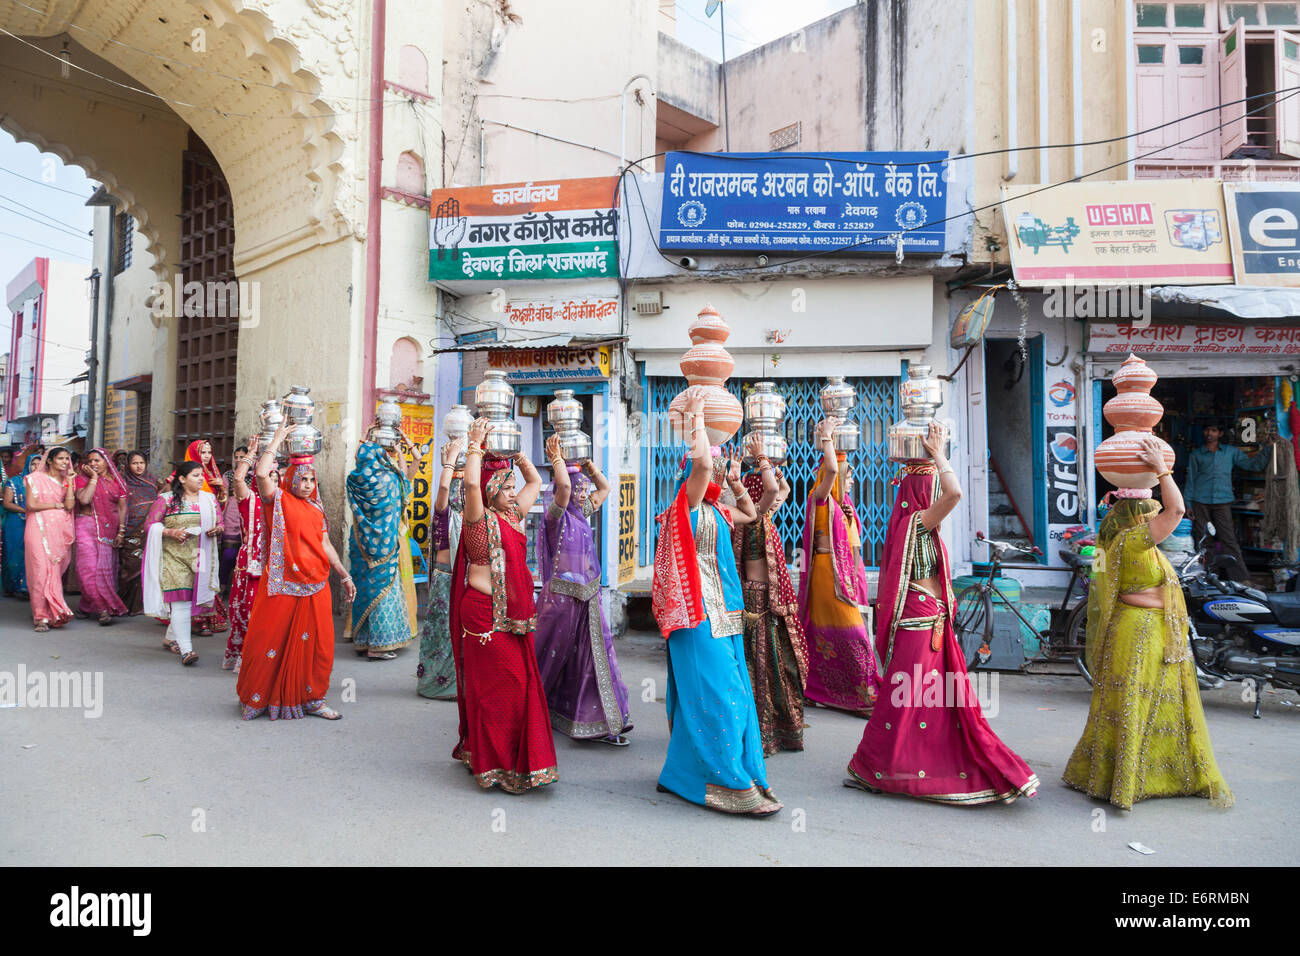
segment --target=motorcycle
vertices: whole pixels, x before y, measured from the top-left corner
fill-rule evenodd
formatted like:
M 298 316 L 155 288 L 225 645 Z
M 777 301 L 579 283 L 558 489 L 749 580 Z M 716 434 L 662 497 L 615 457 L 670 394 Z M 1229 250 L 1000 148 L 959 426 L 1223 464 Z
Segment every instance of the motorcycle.
M 1255 704 L 1254 717 L 1259 719 L 1264 684 L 1300 693 L 1300 592 L 1267 592 L 1220 577 L 1214 572 L 1223 567 L 1222 561 L 1207 561 L 1215 529 L 1210 522 L 1195 554 L 1177 570 L 1184 593 L 1189 617 L 1189 639 L 1198 671 L 1220 681 L 1251 682 Z

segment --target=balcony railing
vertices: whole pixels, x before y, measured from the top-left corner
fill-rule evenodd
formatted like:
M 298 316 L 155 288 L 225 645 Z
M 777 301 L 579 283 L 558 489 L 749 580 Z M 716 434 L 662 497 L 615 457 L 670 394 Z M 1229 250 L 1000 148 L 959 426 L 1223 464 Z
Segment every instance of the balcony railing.
M 1135 163 L 1135 179 L 1166 179 L 1189 178 L 1214 179 L 1231 182 L 1252 182 L 1293 181 L 1300 180 L 1300 160 L 1232 160 L 1210 161 L 1184 160 L 1146 160 Z

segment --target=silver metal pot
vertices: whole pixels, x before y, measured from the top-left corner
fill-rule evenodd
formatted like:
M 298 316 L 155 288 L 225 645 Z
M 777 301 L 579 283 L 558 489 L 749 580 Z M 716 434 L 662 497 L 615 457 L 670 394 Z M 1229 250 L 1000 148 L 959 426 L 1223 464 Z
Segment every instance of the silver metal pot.
M 514 388 L 506 380 L 506 372 L 498 369 L 489 369 L 484 374 L 484 380 L 475 388 L 475 399 L 479 416 L 495 420 L 508 419 L 513 417 L 515 400 Z
M 860 427 L 857 422 L 838 420 L 832 430 L 832 438 L 836 452 L 847 452 L 856 451 L 860 444 Z
M 910 421 L 928 420 L 933 417 L 934 413 L 942 404 L 942 381 L 933 376 L 931 366 L 925 365 L 911 365 L 908 371 L 908 378 L 900 386 L 900 405 L 905 415 Z
M 759 451 L 769 459 L 773 465 L 779 466 L 785 463 L 788 455 L 788 444 L 784 436 L 778 432 L 755 429 L 745 435 L 742 441 L 742 448 L 748 449 L 752 436 L 758 436 L 760 443 Z M 743 462 L 749 467 L 753 467 L 756 463 L 756 459 L 746 454 Z
M 854 388 L 845 382 L 844 376 L 829 376 L 826 385 L 820 390 L 820 401 L 825 416 L 843 419 L 856 407 L 857 397 Z
M 284 449 L 291 455 L 313 455 L 318 454 L 322 446 L 322 435 L 319 429 L 307 423 L 300 423 L 290 430 L 284 442 Z
M 560 389 L 555 391 L 555 399 L 547 405 L 547 418 L 553 429 L 558 432 L 562 432 L 580 427 L 583 420 L 583 411 L 581 403 L 576 399 L 574 389 Z
M 786 400 L 775 390 L 775 384 L 770 381 L 761 381 L 756 383 L 745 399 L 745 414 L 751 428 L 762 430 L 776 429 L 783 423 L 787 408 Z
M 521 450 L 521 429 L 517 422 L 512 419 L 494 420 L 484 442 L 484 450 L 493 457 L 506 458 L 512 457 Z
M 371 435 L 371 440 L 377 444 L 387 449 L 391 449 L 396 447 L 400 441 L 400 437 L 396 429 L 390 425 L 384 424 L 374 430 Z
M 902 463 L 925 463 L 931 461 L 931 456 L 922 443 L 928 433 L 930 420 L 922 422 L 903 421 L 890 426 L 887 431 L 887 441 L 890 460 Z M 948 431 L 944 446 L 944 458 L 951 458 L 953 446 L 952 425 L 948 422 L 943 422 Z
M 269 399 L 263 403 L 258 417 L 261 430 L 259 437 L 259 442 L 263 448 L 269 446 L 276 432 L 285 419 L 284 413 L 279 399 Z
M 385 400 L 379 404 L 376 417 L 380 424 L 394 429 L 401 424 L 402 412 L 400 406 L 396 403 L 390 400 Z
M 315 403 L 309 396 L 310 387 L 300 386 L 291 386 L 290 392 L 280 400 L 288 420 L 296 424 L 311 424 L 314 413 Z
M 443 431 L 448 439 L 467 437 L 468 431 L 474 420 L 474 416 L 469 407 L 463 404 L 456 404 L 448 411 L 443 420 Z
M 556 433 L 560 440 L 559 445 L 560 453 L 566 462 L 571 463 L 581 461 L 592 457 L 593 447 L 592 439 L 585 433 L 576 429 Z

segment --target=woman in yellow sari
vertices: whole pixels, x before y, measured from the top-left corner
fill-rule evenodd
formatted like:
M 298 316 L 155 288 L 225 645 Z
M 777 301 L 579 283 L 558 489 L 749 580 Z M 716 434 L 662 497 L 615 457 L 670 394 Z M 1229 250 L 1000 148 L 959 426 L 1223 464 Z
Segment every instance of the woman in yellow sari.
M 1099 528 L 1087 616 L 1087 656 L 1094 683 L 1089 716 L 1081 738 L 1067 764 L 1063 779 L 1069 786 L 1128 810 L 1139 800 L 1156 797 L 1193 796 L 1209 798 L 1213 806 L 1230 807 L 1234 798 L 1216 763 L 1205 720 L 1188 638 L 1188 618 L 1181 586 L 1167 558 L 1155 547 L 1172 532 L 1185 513 L 1182 495 L 1165 466 L 1160 444 L 1147 438 L 1141 456 L 1158 477 L 1164 508 L 1149 497 L 1139 498 L 1125 488 Z

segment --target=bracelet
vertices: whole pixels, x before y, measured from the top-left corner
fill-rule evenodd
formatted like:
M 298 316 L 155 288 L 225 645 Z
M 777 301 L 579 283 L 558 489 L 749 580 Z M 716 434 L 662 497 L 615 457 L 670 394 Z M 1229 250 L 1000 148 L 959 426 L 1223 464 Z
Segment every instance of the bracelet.
M 1172 471 L 1166 471 L 1161 473 L 1156 476 L 1158 480 L 1166 476 L 1172 476 Z
M 479 456 L 481 457 L 484 453 L 481 448 L 471 448 L 466 450 L 466 456 Z
M 567 464 L 563 458 L 557 458 L 549 460 L 552 467 L 562 469 L 567 467 Z
M 938 475 L 941 476 L 945 474 L 955 474 L 955 470 L 951 467 L 947 467 L 938 471 Z

